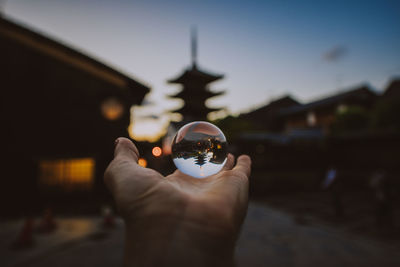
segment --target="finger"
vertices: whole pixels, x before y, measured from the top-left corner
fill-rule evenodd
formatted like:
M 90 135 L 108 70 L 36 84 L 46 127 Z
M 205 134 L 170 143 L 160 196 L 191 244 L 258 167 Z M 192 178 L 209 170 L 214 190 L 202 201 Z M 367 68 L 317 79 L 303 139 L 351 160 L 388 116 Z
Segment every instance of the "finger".
M 116 143 L 114 153 L 114 159 L 121 159 L 130 161 L 137 162 L 139 157 L 139 152 L 137 148 L 132 142 L 132 141 L 126 138 L 121 137 L 116 140 Z
M 223 170 L 230 170 L 232 169 L 234 165 L 235 159 L 234 154 L 233 156 L 230 152 L 227 157 L 227 160 L 223 168 Z
M 242 155 L 238 157 L 236 165 L 232 170 L 243 174 L 249 177 L 251 172 L 251 158 L 247 155 Z
M 245 155 L 238 156 L 237 162 L 235 166 L 232 170 L 221 173 L 222 176 L 215 188 L 214 188 L 218 194 L 225 197 L 227 201 L 229 201 L 234 208 L 237 221 L 237 225 L 240 225 L 244 218 L 246 212 L 248 200 L 249 182 L 248 177 L 249 179 L 251 168 L 251 160 L 249 156 Z

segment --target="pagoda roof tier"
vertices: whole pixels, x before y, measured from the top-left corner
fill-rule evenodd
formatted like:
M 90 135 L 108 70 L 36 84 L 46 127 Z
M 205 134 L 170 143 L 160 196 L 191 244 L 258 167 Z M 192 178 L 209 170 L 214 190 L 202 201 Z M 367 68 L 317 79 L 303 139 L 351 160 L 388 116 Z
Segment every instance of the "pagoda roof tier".
M 213 74 L 205 72 L 200 70 L 194 65 L 191 69 L 187 69 L 184 73 L 177 77 L 169 80 L 166 82 L 173 84 L 189 84 L 187 83 L 207 84 L 223 78 L 225 76 L 223 75 Z
M 224 108 L 209 108 L 204 106 L 203 108 L 199 109 L 200 108 L 195 108 L 192 106 L 184 105 L 184 106 L 176 110 L 172 110 L 171 112 L 176 113 L 187 114 L 202 115 L 206 115 L 211 112 L 222 110 Z
M 173 98 L 180 98 L 186 100 L 194 98 L 192 97 L 200 98 L 203 100 L 205 100 L 209 98 L 214 97 L 225 94 L 225 91 L 213 92 L 212 92 L 208 90 L 203 90 L 201 91 L 196 88 L 191 89 L 187 88 L 184 88 L 184 89 L 177 93 L 172 95 L 168 95 L 168 97 Z

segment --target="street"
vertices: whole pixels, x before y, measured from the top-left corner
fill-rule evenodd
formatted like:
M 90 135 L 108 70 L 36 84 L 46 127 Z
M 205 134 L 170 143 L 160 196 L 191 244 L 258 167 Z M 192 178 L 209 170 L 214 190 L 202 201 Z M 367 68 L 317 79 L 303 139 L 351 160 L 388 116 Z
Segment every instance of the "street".
M 333 266 L 400 266 L 399 249 L 358 237 L 321 225 L 306 225 L 296 223 L 291 216 L 262 204 L 251 202 L 241 235 L 237 245 L 236 256 L 237 266 Z M 124 228 L 122 220 L 117 219 L 115 229 L 104 229 L 101 225 L 102 217 L 80 217 L 78 218 L 57 218 L 58 227 L 54 233 L 48 234 L 34 234 L 35 246 L 22 250 L 11 250 L 10 246 L 20 230 L 23 222 L 0 222 L 0 265 L 4 267 L 21 266 L 37 267 L 42 266 L 64 267 L 69 266 L 122 266 L 123 244 L 123 234 Z

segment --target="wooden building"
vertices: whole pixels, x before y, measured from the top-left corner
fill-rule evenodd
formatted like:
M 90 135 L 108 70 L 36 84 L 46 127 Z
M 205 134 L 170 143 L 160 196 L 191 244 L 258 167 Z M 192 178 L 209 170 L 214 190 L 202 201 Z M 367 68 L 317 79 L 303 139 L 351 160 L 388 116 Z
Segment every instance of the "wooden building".
M 240 115 L 239 118 L 247 121 L 251 123 L 252 127 L 256 130 L 263 130 L 273 132 L 279 132 L 284 127 L 283 122 L 279 117 L 279 112 L 283 109 L 302 105 L 292 97 L 288 95 L 283 97 L 276 99 L 272 101 L 266 105 L 256 109 L 250 112 Z
M 325 98 L 302 105 L 297 105 L 287 108 L 281 109 L 278 115 L 283 122 L 284 127 L 282 130 L 286 132 L 290 132 L 295 130 L 312 129 L 320 131 L 324 134 L 330 133 L 329 132 L 330 127 L 334 121 L 337 113 L 347 111 L 345 110 L 351 106 L 358 106 L 367 109 L 371 109 L 375 103 L 378 97 L 376 93 L 366 86 L 362 86 L 362 87 L 344 92 Z
M 393 79 L 385 90 L 382 96 L 383 98 L 387 99 L 400 98 L 400 79 Z
M 104 197 L 106 191 L 103 182 L 103 173 L 112 157 L 114 140 L 119 136 L 128 136 L 127 128 L 130 123 L 130 106 L 139 105 L 150 88 L 86 55 L 68 47 L 26 27 L 0 17 L 0 68 L 1 74 L 0 85 L 1 95 L 0 114 L 1 126 L 2 168 L 1 205 L 12 212 L 31 207 L 39 207 L 51 199 L 74 195 L 77 199 L 90 201 Z M 69 198 L 69 203 L 74 203 L 74 198 Z

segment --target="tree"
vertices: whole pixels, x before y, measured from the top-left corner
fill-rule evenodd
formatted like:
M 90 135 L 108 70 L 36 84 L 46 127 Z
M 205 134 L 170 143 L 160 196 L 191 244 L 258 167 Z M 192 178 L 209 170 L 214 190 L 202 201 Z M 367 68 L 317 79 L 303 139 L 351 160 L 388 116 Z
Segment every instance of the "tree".
M 335 120 L 331 128 L 333 134 L 337 134 L 350 133 L 365 131 L 369 128 L 370 122 L 370 115 L 368 111 L 361 107 L 357 106 L 350 106 L 346 111 L 337 113 Z
M 254 129 L 254 126 L 247 120 L 246 120 L 236 117 L 230 115 L 224 118 L 213 122 L 215 124 L 224 132 L 224 134 L 228 140 L 232 140 L 238 136 L 240 134 L 244 132 L 249 131 Z
M 371 125 L 373 129 L 385 130 L 389 130 L 400 131 L 400 97 L 384 98 L 379 101 L 376 106 L 373 112 Z

